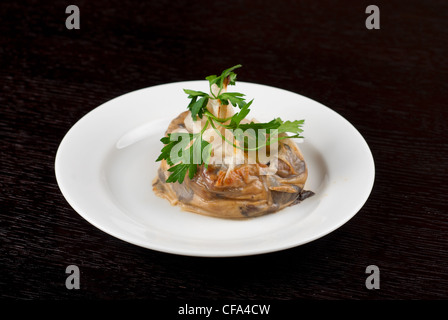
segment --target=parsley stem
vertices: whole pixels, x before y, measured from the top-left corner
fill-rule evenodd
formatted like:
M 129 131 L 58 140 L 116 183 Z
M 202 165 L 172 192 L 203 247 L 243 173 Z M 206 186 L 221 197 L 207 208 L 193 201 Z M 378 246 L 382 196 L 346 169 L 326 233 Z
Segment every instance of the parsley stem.
M 204 126 L 201 131 L 200 135 L 202 136 L 205 131 L 207 128 L 210 121 L 210 118 L 207 118 L 207 120 Z
M 207 110 L 203 113 L 205 114 L 210 118 L 214 119 L 216 121 L 222 123 L 232 119 L 232 117 L 225 118 L 223 119 L 224 118 L 219 118 L 212 114 L 210 111 Z
M 217 132 L 220 137 L 228 143 L 237 148 L 241 150 L 245 151 L 248 150 L 244 148 L 236 145 L 232 142 L 226 139 L 226 137 L 222 135 L 222 134 L 216 127 L 212 119 L 210 117 L 210 123 L 213 129 Z

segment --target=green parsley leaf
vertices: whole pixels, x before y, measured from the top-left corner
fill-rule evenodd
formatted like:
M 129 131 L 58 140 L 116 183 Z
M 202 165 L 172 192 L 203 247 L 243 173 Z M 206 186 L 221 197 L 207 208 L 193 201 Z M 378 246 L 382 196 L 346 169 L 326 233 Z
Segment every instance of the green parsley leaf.
M 282 121 L 279 117 L 275 120 L 280 124 L 278 128 L 277 129 L 279 133 L 285 132 L 286 133 L 292 133 L 295 135 L 300 135 L 303 131 L 302 127 L 304 123 L 305 120 L 286 121 Z
M 204 140 L 200 134 L 180 133 L 171 133 L 166 137 L 162 138 L 161 140 L 165 145 L 162 149 L 160 154 L 156 161 L 160 161 L 165 159 L 170 166 L 169 170 L 171 173 L 166 182 L 177 182 L 182 183 L 187 173 L 190 179 L 192 179 L 196 173 L 198 165 L 203 165 L 207 168 L 211 156 L 212 146 L 211 144 Z M 189 144 L 194 140 L 192 145 Z
M 236 81 L 237 74 L 233 73 L 234 72 L 231 72 L 228 77 L 229 77 L 229 85 L 235 85 Z
M 207 105 L 209 98 L 207 97 L 201 97 L 201 98 L 193 103 L 189 103 L 191 104 L 187 107 L 189 108 L 191 112 L 191 118 L 192 116 L 193 120 L 196 120 L 198 118 L 195 116 L 199 116 L 199 118 L 203 118 L 202 117 L 203 112 Z
M 280 123 L 275 119 L 269 122 L 265 123 L 258 123 L 252 122 L 245 124 L 240 124 L 239 127 L 240 128 L 243 130 L 252 129 L 256 130 L 256 131 L 260 129 L 267 129 L 265 130 L 272 129 L 277 129 L 280 125 Z
M 238 113 L 234 114 L 229 125 L 229 128 L 237 129 L 241 121 L 246 118 L 246 117 L 250 111 L 250 109 L 249 108 L 253 101 L 252 99 L 250 102 L 245 104 Z
M 230 86 L 235 84 L 236 74 L 232 71 L 238 68 L 242 67 L 243 66 L 239 64 L 237 65 L 223 71 L 220 76 L 212 75 L 211 75 L 207 77 L 206 78 L 207 81 L 208 79 L 210 88 L 214 84 L 215 84 L 221 89 L 223 88 L 223 84 L 225 79 L 229 76 L 229 82 Z
M 167 137 L 163 137 L 160 141 L 165 145 L 162 149 L 160 154 L 156 161 L 157 162 L 165 159 L 169 165 L 173 165 L 182 159 L 183 150 L 187 147 L 191 140 L 193 139 L 194 135 L 189 133 L 170 133 Z M 176 147 L 179 149 L 177 154 L 173 154 L 172 148 Z M 175 156 L 173 159 L 173 155 Z
M 226 92 L 221 94 L 216 98 L 220 100 L 223 105 L 227 105 L 230 103 L 229 102 L 235 107 L 243 108 L 246 103 L 243 97 L 245 95 L 244 94 L 236 92 Z
M 172 172 L 168 178 L 166 180 L 167 183 L 172 183 L 176 182 L 183 183 L 185 177 L 190 168 L 190 164 L 178 164 L 174 166 L 173 166 L 168 169 L 168 171 Z
M 184 92 L 190 96 L 188 98 L 196 97 L 201 96 L 208 96 L 208 94 L 201 91 L 190 90 L 188 89 L 183 89 Z

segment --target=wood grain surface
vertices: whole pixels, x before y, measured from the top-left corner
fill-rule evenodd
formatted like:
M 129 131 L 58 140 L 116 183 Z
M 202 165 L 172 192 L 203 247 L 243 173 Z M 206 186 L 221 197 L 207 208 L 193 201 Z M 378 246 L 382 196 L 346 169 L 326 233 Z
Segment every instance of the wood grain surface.
M 2 1 L 0 5 L 0 137 L 1 141 L 0 194 L 1 207 L 0 296 L 5 299 L 95 300 L 136 299 L 258 300 L 341 299 L 448 299 L 448 136 L 447 132 L 448 112 L 448 3 L 444 1 L 374 1 L 380 9 L 380 30 L 367 30 L 365 8 L 372 3 L 364 1 L 132 1 L 73 1 L 80 8 L 81 26 L 79 30 L 68 30 L 65 26 L 67 1 Z M 199 79 L 238 63 L 244 66 L 238 73 L 238 79 L 283 88 L 317 100 L 341 114 L 359 130 L 369 144 L 375 160 L 376 176 L 371 196 L 356 216 L 343 226 L 327 236 L 302 246 L 270 254 L 236 258 L 201 258 L 172 255 L 138 247 L 115 238 L 93 227 L 70 207 L 59 190 L 54 173 L 55 154 L 64 135 L 81 117 L 102 103 L 127 92 L 163 83 Z M 81 289 L 67 290 L 65 268 L 73 263 L 81 269 Z M 377 265 L 380 269 L 380 290 L 365 289 L 367 265 Z

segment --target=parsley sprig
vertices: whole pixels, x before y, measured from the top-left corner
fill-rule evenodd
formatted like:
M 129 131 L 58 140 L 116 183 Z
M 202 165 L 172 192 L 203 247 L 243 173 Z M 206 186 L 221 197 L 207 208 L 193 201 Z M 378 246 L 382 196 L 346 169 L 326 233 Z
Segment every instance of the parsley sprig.
M 222 92 L 227 85 L 235 85 L 237 75 L 233 71 L 242 65 L 237 65 L 223 71 L 219 76 L 211 75 L 205 78 L 209 81 L 210 93 L 188 89 L 184 89 L 190 101 L 187 107 L 194 121 L 205 117 L 206 121 L 200 133 L 170 133 L 160 141 L 165 145 L 156 161 L 166 160 L 170 168 L 168 169 L 171 173 L 166 182 L 183 182 L 187 174 L 190 179 L 194 177 L 200 165 L 208 166 L 212 150 L 212 144 L 202 139 L 202 135 L 209 126 L 226 142 L 239 149 L 246 151 L 257 150 L 283 139 L 292 138 L 302 138 L 304 120 L 287 121 L 277 118 L 265 123 L 254 122 L 246 123 L 241 123 L 249 113 L 253 100 L 246 102 L 244 94 L 237 92 Z M 217 100 L 223 105 L 231 105 L 240 110 L 231 117 L 220 118 L 210 112 L 207 108 L 208 103 L 210 99 Z M 238 144 L 226 138 L 218 128 L 233 130 L 235 139 L 244 143 Z M 212 89 L 213 84 L 218 87 L 218 94 L 214 93 Z M 255 146 L 248 142 L 251 138 L 256 140 Z

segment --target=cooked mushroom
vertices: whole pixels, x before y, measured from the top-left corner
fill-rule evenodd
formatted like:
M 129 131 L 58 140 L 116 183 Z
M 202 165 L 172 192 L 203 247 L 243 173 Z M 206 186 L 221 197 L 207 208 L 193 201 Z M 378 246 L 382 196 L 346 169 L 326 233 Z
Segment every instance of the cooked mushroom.
M 236 162 L 237 151 L 232 144 L 224 143 L 221 138 L 208 141 L 213 145 L 215 152 L 221 149 L 229 149 L 222 153 L 226 156 L 231 155 L 234 161 L 225 161 L 226 158 L 216 158 L 211 160 L 207 167 L 203 164 L 199 165 L 196 174 L 190 179 L 167 183 L 167 180 L 171 173 L 167 170 L 171 167 L 164 158 L 161 163 L 157 176 L 153 182 L 153 189 L 157 196 L 167 199 L 172 205 L 178 205 L 184 210 L 215 217 L 236 219 L 254 217 L 276 212 L 288 206 L 297 204 L 314 193 L 303 189 L 308 175 L 307 167 L 302 154 L 293 139 L 285 139 L 279 140 L 275 161 L 262 163 L 257 156 L 256 161 L 247 161 L 251 156 L 246 152 L 238 153 L 242 161 Z M 166 135 L 177 132 L 191 133 L 200 131 L 209 124 L 204 118 L 194 122 L 190 111 L 184 111 L 169 124 Z M 233 108 L 229 105 L 223 105 L 219 99 L 209 99 L 206 109 L 217 118 L 228 119 L 234 115 Z M 212 95 L 217 96 L 219 92 L 226 91 L 228 82 L 227 77 L 219 89 L 215 84 L 211 87 Z M 224 136 L 224 128 L 220 127 L 221 132 Z M 249 123 L 245 118 L 242 122 Z

